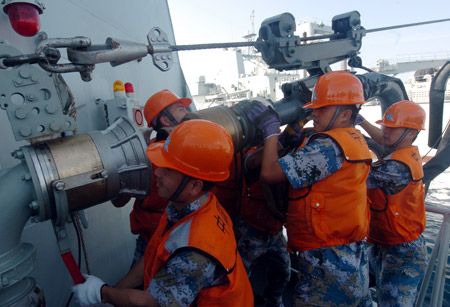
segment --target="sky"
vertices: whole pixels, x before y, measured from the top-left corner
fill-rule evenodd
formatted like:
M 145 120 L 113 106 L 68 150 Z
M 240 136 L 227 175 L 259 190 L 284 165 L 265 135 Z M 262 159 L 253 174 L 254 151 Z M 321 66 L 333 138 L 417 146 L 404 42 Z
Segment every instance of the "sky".
M 331 21 L 334 16 L 351 11 L 356 10 L 361 14 L 361 25 L 366 29 L 371 29 L 418 22 L 450 18 L 450 0 L 407 0 L 381 0 L 373 1 L 363 0 L 355 1 L 339 0 L 313 1 L 291 0 L 229 0 L 225 1 L 209 0 L 168 0 L 177 45 L 209 43 L 238 42 L 244 41 L 243 36 L 252 31 L 251 15 L 254 10 L 254 30 L 257 34 L 263 20 L 287 12 L 293 15 L 297 23 L 303 20 L 321 22 L 331 26 Z M 360 55 L 365 67 L 375 67 L 377 59 L 386 59 L 392 62 L 421 58 L 429 59 L 434 58 L 450 57 L 450 21 L 434 24 L 411 27 L 380 32 L 368 33 L 363 39 Z M 205 75 L 207 83 L 217 73 L 220 65 L 220 60 L 213 50 L 204 51 L 180 51 L 179 55 L 182 68 L 192 93 L 196 92 L 196 83 L 200 75 Z

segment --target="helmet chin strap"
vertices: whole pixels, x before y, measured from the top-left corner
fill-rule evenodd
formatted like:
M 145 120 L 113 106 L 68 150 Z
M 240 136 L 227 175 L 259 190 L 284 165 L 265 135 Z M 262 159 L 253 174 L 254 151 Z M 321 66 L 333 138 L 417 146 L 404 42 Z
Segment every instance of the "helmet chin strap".
M 163 115 L 164 115 L 169 118 L 170 122 L 171 120 L 174 125 L 178 125 L 179 123 L 168 110 L 164 109 L 165 110 L 162 110 Z
M 340 111 L 341 107 L 342 106 L 338 105 L 332 119 L 331 120 L 328 125 L 326 129 L 324 130 L 326 131 L 330 130 L 334 123 Z
M 182 180 L 177 189 L 174 193 L 170 198 L 169 201 L 176 201 L 179 196 L 184 189 L 187 184 L 191 178 L 191 177 L 185 175 Z
M 388 146 L 388 148 L 395 149 L 398 145 L 399 143 L 403 141 L 403 140 L 411 129 L 410 128 L 406 128 L 404 132 L 400 138 L 393 144 Z

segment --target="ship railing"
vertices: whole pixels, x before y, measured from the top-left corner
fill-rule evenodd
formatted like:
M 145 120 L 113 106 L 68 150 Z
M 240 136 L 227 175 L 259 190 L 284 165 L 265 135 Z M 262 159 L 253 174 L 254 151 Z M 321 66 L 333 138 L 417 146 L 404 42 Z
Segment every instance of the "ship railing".
M 426 211 L 443 215 L 443 220 L 434 245 L 424 278 L 422 283 L 416 306 L 423 306 L 426 294 L 429 287 L 433 270 L 436 267 L 432 290 L 430 306 L 442 306 L 443 302 L 446 273 L 446 268 L 448 260 L 450 237 L 450 208 L 431 206 L 426 205 Z
M 439 52 L 417 53 L 407 54 L 403 54 L 399 55 L 393 60 L 387 60 L 390 62 L 397 62 L 395 63 L 406 62 L 422 61 L 431 60 L 445 60 L 450 58 L 450 51 L 443 51 Z

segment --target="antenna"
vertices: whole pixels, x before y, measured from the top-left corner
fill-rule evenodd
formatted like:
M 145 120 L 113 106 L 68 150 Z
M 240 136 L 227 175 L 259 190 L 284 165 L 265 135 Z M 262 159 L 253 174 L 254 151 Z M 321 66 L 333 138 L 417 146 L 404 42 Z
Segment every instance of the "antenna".
M 253 13 L 256 11 L 252 10 L 252 12 L 250 16 L 251 26 L 251 34 L 255 34 L 254 23 L 255 14 Z
M 251 28 L 252 29 L 248 31 L 248 34 L 244 35 L 243 38 L 246 39 L 247 42 L 251 43 L 255 41 L 256 33 L 255 34 L 254 24 L 255 12 L 253 9 L 250 15 Z M 249 44 L 248 46 L 247 44 L 247 55 L 250 55 L 254 53 L 251 47 L 253 46 Z

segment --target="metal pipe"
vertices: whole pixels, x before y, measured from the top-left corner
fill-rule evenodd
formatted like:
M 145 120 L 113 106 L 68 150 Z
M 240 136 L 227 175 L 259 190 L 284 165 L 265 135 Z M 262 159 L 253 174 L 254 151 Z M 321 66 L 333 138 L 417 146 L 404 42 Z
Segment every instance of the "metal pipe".
M 36 193 L 38 214 L 37 219 L 41 221 L 52 219 L 57 225 L 62 225 L 66 222 L 69 212 L 81 210 L 110 200 L 120 195 L 125 195 L 140 198 L 145 197 L 151 184 L 151 166 L 145 154 L 146 144 L 141 134 L 131 121 L 121 117 L 106 130 L 93 132 L 51 140 L 31 146 L 23 146 L 19 152 L 23 155 L 29 169 Z
M 446 87 L 447 81 L 450 76 L 450 61 L 447 61 L 437 73 L 433 79 L 431 83 L 430 90 L 430 99 L 429 104 L 430 112 L 429 125 L 429 129 L 428 146 L 437 149 L 439 144 L 441 140 L 440 138 L 442 133 L 443 113 Z
M 246 124 L 242 122 L 242 118 L 240 117 L 234 112 L 230 108 L 223 106 L 219 106 L 210 108 L 199 110 L 195 113 L 187 115 L 189 119 L 194 117 L 208 120 L 216 123 L 220 125 L 226 129 L 230 134 L 232 138 L 235 150 L 237 152 L 242 149 L 245 143 L 245 138 L 248 137 L 248 131 L 246 131 Z
M 0 173 L 0 193 L 1 197 L 0 208 L 0 275 L 0 298 L 2 298 L 0 305 L 4 303 L 3 299 L 13 303 L 23 297 L 30 292 L 31 283 L 29 279 L 25 279 L 37 265 L 37 258 L 35 249 L 30 243 L 21 243 L 20 239 L 24 227 L 29 218 L 33 215 L 33 208 L 38 205 L 35 201 L 35 195 L 29 172 L 24 163 L 21 163 Z
M 6 170 L 6 172 L 0 175 L 0 193 L 1 197 L 0 208 L 0 236 L 2 237 L 0 241 L 0 260 L 5 253 L 15 248 L 19 244 L 22 231 L 24 226 L 28 219 L 32 216 L 33 212 L 30 205 L 33 200 L 33 187 L 28 173 L 23 163 L 19 164 Z
M 363 85 L 364 91 L 364 97 L 366 101 L 372 98 L 378 98 L 381 103 L 382 115 L 388 107 L 394 103 L 399 101 L 408 99 L 407 93 L 402 81 L 397 78 L 391 77 L 374 72 L 369 73 L 360 75 L 356 75 L 360 80 Z
M 243 101 L 230 108 L 223 106 L 219 106 L 200 110 L 195 113 L 191 113 L 186 117 L 189 119 L 199 118 L 212 121 L 224 127 L 230 134 L 233 140 L 235 152 L 237 152 L 249 145 L 255 145 L 261 141 L 257 129 L 247 118 L 248 107 L 251 101 Z M 274 103 L 266 102 L 271 105 L 278 114 L 280 118 L 281 125 L 287 124 L 302 120 L 306 117 L 308 112 L 300 107 L 304 104 L 299 98 L 289 97 L 285 97 L 285 98 Z
M 55 225 L 61 226 L 65 224 L 69 212 L 80 210 L 109 200 L 121 194 L 144 198 L 151 184 L 151 166 L 145 154 L 146 144 L 141 134 L 131 121 L 121 117 L 106 130 L 62 138 L 22 147 L 12 155 L 21 160 L 20 164 L 5 171 L 0 171 L 0 285 L 0 307 L 8 306 L 22 300 L 32 292 L 35 285 L 34 280 L 26 277 L 37 265 L 36 249 L 30 244 L 20 242 L 22 231 L 29 217 L 35 222 L 51 219 Z

